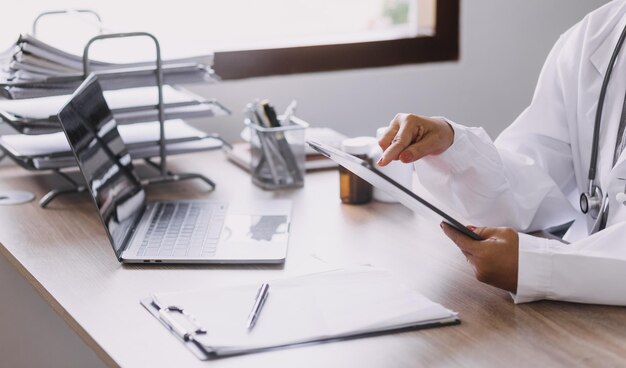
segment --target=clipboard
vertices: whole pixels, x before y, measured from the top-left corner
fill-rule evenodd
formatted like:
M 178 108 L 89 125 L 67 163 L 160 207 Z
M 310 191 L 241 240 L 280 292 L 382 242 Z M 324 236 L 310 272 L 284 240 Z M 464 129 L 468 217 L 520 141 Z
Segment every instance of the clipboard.
M 162 308 L 151 298 L 145 298 L 140 301 L 141 305 L 167 329 L 171 332 L 173 336 L 177 339 L 199 359 L 205 361 L 210 359 L 211 355 L 204 350 L 201 345 L 194 340 L 189 338 L 188 332 L 176 327 L 180 326 L 170 317 L 170 313 L 176 313 L 183 314 L 184 310 L 180 309 L 168 308 Z M 196 332 L 203 331 L 205 330 L 196 324 L 197 328 Z M 188 318 L 193 322 L 191 315 L 185 317 Z
M 403 285 L 385 271 L 371 267 L 360 267 L 351 269 L 330 271 L 269 282 L 270 290 L 265 306 L 253 330 L 246 330 L 246 320 L 259 284 L 205 290 L 155 294 L 151 297 L 142 299 L 140 304 L 200 360 L 209 360 L 292 347 L 370 337 L 386 334 L 459 324 L 460 320 L 455 312 L 451 311 Z

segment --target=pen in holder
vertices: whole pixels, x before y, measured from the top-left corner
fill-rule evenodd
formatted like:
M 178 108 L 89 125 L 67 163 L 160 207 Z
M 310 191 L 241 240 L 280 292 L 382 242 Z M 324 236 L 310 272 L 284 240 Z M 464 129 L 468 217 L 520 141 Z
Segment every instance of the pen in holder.
M 302 187 L 304 183 L 305 165 L 305 130 L 309 125 L 293 116 L 290 108 L 283 116 L 276 116 L 271 106 L 265 102 L 262 107 L 257 101 L 247 105 L 245 124 L 249 127 L 251 134 L 250 141 L 252 181 L 259 187 L 268 190 Z M 262 111 L 265 110 L 267 117 Z

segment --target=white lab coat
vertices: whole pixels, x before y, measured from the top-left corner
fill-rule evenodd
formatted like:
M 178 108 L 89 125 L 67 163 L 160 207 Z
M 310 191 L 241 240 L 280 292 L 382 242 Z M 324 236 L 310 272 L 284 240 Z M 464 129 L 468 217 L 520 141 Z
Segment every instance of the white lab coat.
M 612 53 L 626 22 L 626 0 L 616 0 L 591 13 L 560 37 L 547 59 L 541 74 L 530 106 L 493 143 L 482 128 L 470 128 L 452 123 L 455 133 L 454 144 L 442 154 L 425 158 L 415 164 L 420 181 L 431 192 L 479 226 L 511 226 L 524 233 L 564 223 L 572 219 L 577 220 L 565 237 L 571 244 L 520 234 L 518 285 L 517 294 L 513 296 L 516 303 L 545 299 L 601 304 L 626 305 L 626 207 L 615 200 L 615 194 L 624 189 L 626 174 L 626 150 L 620 157 L 616 167 L 611 167 L 622 107 L 626 91 L 626 44 L 617 61 L 607 93 L 602 124 L 597 177 L 604 192 L 609 191 L 610 209 L 607 229 L 593 235 L 587 235 L 592 223 L 579 212 L 578 195 L 586 190 L 596 109 L 602 82 Z

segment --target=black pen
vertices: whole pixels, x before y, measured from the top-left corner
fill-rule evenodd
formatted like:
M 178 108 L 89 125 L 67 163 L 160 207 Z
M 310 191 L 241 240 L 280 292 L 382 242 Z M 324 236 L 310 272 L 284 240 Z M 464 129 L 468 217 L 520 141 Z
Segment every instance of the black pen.
M 278 146 L 278 147 L 287 165 L 287 169 L 290 175 L 295 182 L 301 182 L 303 179 L 297 162 L 291 147 L 283 132 L 278 132 L 274 135 Z M 261 104 L 267 118 L 273 128 L 280 128 L 281 126 L 274 108 L 269 102 L 268 100 L 263 100 Z
M 278 120 L 276 112 L 274 108 L 269 102 L 268 100 L 264 100 L 261 104 L 265 114 L 269 121 L 271 125 L 271 127 L 279 127 L 281 126 L 279 121 Z
M 252 330 L 258 318 L 267 298 L 269 291 L 269 283 L 263 283 L 259 289 L 256 297 L 254 303 L 253 307 L 248 318 L 247 327 L 248 331 Z

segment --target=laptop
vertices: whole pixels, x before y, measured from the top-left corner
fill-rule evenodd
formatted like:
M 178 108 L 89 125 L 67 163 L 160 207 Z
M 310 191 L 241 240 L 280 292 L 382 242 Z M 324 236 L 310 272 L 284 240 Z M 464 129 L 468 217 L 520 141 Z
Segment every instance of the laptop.
M 59 119 L 86 183 L 87 188 L 94 201 L 110 242 L 119 261 L 126 263 L 235 263 L 239 264 L 258 263 L 283 263 L 287 253 L 292 202 L 284 200 L 261 201 L 247 204 L 240 208 L 230 208 L 229 203 L 222 201 L 148 201 L 127 149 L 118 132 L 117 125 L 105 100 L 98 79 L 92 74 L 85 80 L 58 114 Z
M 438 221 L 443 221 L 474 240 L 482 240 L 478 235 L 471 231 L 459 221 L 435 206 L 409 189 L 400 184 L 380 171 L 371 163 L 332 147 L 328 145 L 312 141 L 306 141 L 309 146 L 366 181 L 377 188 L 384 191 L 408 208 L 425 217 Z

